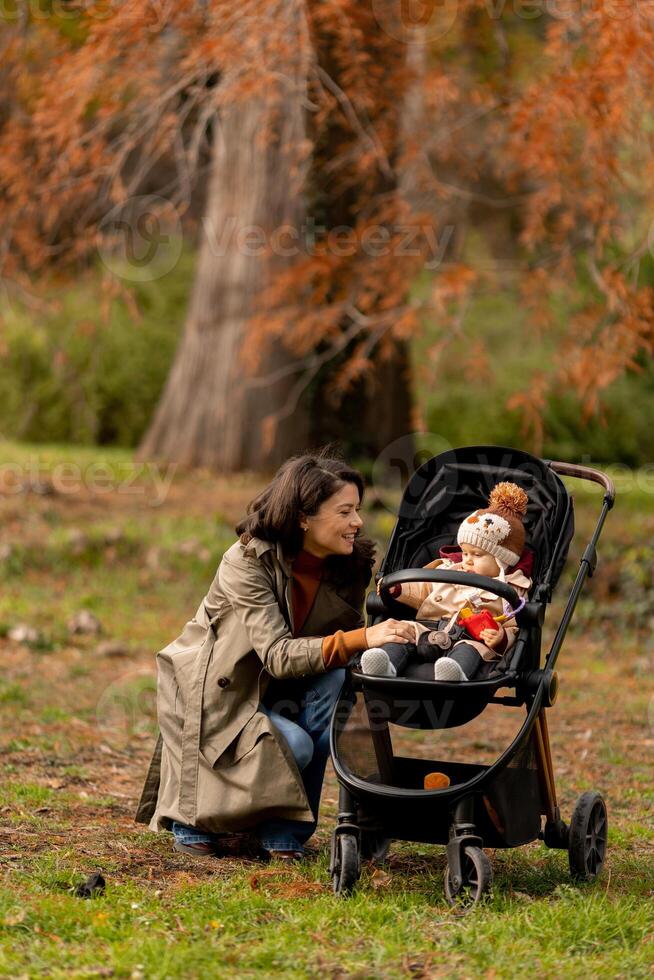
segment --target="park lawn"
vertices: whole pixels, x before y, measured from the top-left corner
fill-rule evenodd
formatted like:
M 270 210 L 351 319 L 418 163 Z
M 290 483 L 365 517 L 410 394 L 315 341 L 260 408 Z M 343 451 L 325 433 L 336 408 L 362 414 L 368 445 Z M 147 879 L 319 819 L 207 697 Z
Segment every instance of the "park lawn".
M 359 977 L 519 977 L 528 972 L 544 977 L 650 977 L 654 962 L 654 853 L 652 765 L 654 749 L 652 556 L 648 542 L 654 529 L 654 495 L 650 473 L 615 472 L 621 494 L 601 540 L 600 565 L 582 601 L 559 662 L 562 694 L 549 716 L 561 807 L 568 818 L 577 795 L 587 788 L 601 789 L 609 806 L 610 853 L 603 875 L 592 885 L 572 885 L 564 854 L 538 844 L 491 854 L 496 881 L 491 901 L 465 918 L 452 913 L 443 898 L 444 849 L 415 844 L 394 844 L 386 866 L 365 868 L 356 896 L 342 901 L 329 891 L 327 848 L 338 793 L 333 773 L 326 780 L 321 824 L 308 858 L 294 869 L 267 867 L 248 856 L 196 863 L 172 851 L 169 835 L 153 835 L 131 818 L 154 739 L 154 652 L 174 637 L 195 611 L 233 534 L 233 525 L 261 482 L 247 475 L 229 480 L 201 471 L 168 473 L 134 465 L 128 452 L 4 444 L 0 505 L 3 521 L 0 604 L 0 646 L 4 671 L 0 680 L 0 876 L 0 976 L 13 977 Z M 463 760 L 497 756 L 512 718 L 497 709 L 471 727 L 446 734 Z M 602 498 L 598 488 L 576 488 L 578 534 L 564 578 L 568 584 Z M 373 486 L 365 510 L 367 529 L 383 547 L 393 525 L 394 495 Z M 86 902 L 74 896 L 74 886 L 95 870 L 107 878 L 106 894 Z M 102 633 L 71 633 L 68 621 L 83 609 L 96 615 Z M 417 753 L 429 750 L 430 733 L 406 733 L 405 744 Z M 23 623 L 38 631 L 21 642 L 8 634 Z M 559 596 L 549 618 L 550 629 L 562 607 Z

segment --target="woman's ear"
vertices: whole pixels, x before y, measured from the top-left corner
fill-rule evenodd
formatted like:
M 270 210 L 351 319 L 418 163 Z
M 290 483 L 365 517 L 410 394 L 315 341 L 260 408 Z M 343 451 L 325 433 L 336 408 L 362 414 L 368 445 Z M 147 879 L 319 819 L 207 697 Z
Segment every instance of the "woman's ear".
M 299 520 L 300 530 L 304 531 L 308 530 L 308 521 L 305 514 L 301 510 L 299 513 Z

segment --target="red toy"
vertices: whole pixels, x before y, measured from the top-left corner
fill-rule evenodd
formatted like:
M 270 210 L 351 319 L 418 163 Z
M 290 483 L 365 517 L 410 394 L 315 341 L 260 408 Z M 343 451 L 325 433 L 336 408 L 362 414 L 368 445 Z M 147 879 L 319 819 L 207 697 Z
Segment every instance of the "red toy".
M 488 610 L 484 609 L 478 613 L 466 616 L 462 613 L 457 620 L 458 625 L 463 626 L 470 635 L 476 640 L 481 640 L 481 633 L 487 629 L 499 630 L 499 625 Z

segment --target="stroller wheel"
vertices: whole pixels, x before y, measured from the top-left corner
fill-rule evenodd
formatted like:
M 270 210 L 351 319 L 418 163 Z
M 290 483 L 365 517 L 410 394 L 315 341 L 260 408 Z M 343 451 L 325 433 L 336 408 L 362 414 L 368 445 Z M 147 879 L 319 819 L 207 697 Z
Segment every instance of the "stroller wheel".
M 331 871 L 333 890 L 335 894 L 345 896 L 351 894 L 359 877 L 360 865 L 357 838 L 352 834 L 344 834 L 337 834 L 334 844 L 334 857 Z
M 492 881 L 492 867 L 489 859 L 481 848 L 474 846 L 466 846 L 462 856 L 462 875 L 463 879 L 457 890 L 452 883 L 450 868 L 445 869 L 445 895 L 449 905 L 461 907 L 463 911 L 471 908 L 490 892 Z
M 576 804 L 570 824 L 568 853 L 571 874 L 577 881 L 591 881 L 600 873 L 606 854 L 608 821 L 606 805 L 601 795 L 593 791 L 587 791 L 580 796 Z

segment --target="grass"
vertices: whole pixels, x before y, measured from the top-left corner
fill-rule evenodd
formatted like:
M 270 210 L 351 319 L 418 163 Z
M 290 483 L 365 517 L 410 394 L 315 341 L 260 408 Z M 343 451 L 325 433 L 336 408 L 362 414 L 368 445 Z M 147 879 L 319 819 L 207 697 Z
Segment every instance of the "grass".
M 73 494 L 25 492 L 0 498 L 8 557 L 0 565 L 0 653 L 3 663 L 0 709 L 0 976 L 171 978 L 287 976 L 293 978 L 508 977 L 651 977 L 654 960 L 654 796 L 651 785 L 654 726 L 651 697 L 650 613 L 647 604 L 653 569 L 642 531 L 654 526 L 654 506 L 649 474 L 617 472 L 623 483 L 615 512 L 608 519 L 600 550 L 600 565 L 585 594 L 560 659 L 561 697 L 549 718 L 562 813 L 569 818 L 576 796 L 587 788 L 601 788 L 609 807 L 609 859 L 604 874 L 592 885 L 572 885 L 565 854 L 536 844 L 491 854 L 495 887 L 491 899 L 467 918 L 454 914 L 443 899 L 444 850 L 421 844 L 394 843 L 387 866 L 364 869 L 357 893 L 346 902 L 330 894 L 327 845 L 337 802 L 334 775 L 326 780 L 321 823 L 308 858 L 297 867 L 276 869 L 247 858 L 195 863 L 171 850 L 169 839 L 134 824 L 132 816 L 156 731 L 153 653 L 177 634 L 204 594 L 244 505 L 258 487 L 255 478 L 220 479 L 201 473 L 175 475 L 164 500 L 154 507 L 148 472 L 136 472 L 128 452 L 3 444 L 5 461 L 21 465 L 34 456 L 40 479 L 53 478 L 62 462 L 86 466 L 108 458 L 120 477 L 144 488 L 143 494 L 99 491 L 87 484 Z M 501 720 L 487 715 L 475 727 L 451 731 L 452 749 L 464 759 L 495 751 L 502 732 Z M 578 535 L 564 579 L 568 586 L 599 509 L 600 490 L 571 482 L 575 487 Z M 382 550 L 393 523 L 387 510 L 367 509 L 365 523 Z M 108 881 L 105 893 L 85 902 L 74 894 L 75 886 L 96 870 Z M 102 624 L 100 634 L 72 634 L 68 620 L 82 609 L 92 610 Z M 19 622 L 37 624 L 45 642 L 28 644 L 9 639 L 9 630 Z M 417 753 L 430 750 L 425 733 L 409 733 L 405 744 Z M 549 618 L 548 635 L 561 609 L 560 597 Z
M 267 877 L 234 868 L 230 874 L 196 884 L 181 880 L 145 888 L 126 882 L 110 884 L 105 895 L 84 904 L 70 894 L 78 876 L 79 859 L 73 850 L 43 858 L 15 877 L 13 894 L 4 896 L 0 905 L 4 937 L 15 941 L 0 962 L 4 975 L 16 975 L 25 970 L 63 976 L 97 975 L 98 963 L 111 963 L 112 975 L 168 978 L 209 975 L 232 976 L 488 976 L 522 977 L 525 973 L 552 976 L 647 977 L 651 967 L 651 912 L 644 895 L 630 894 L 627 886 L 609 897 L 605 888 L 568 885 L 559 854 L 533 864 L 516 852 L 496 858 L 496 893 L 491 901 L 468 918 L 453 915 L 440 898 L 441 868 L 414 876 L 398 874 L 384 890 L 373 888 L 369 874 L 356 895 L 346 903 L 335 898 L 325 889 L 326 865 L 324 857 L 297 871 L 297 880 L 285 870 Z M 293 887 L 316 885 L 308 896 L 293 895 Z

